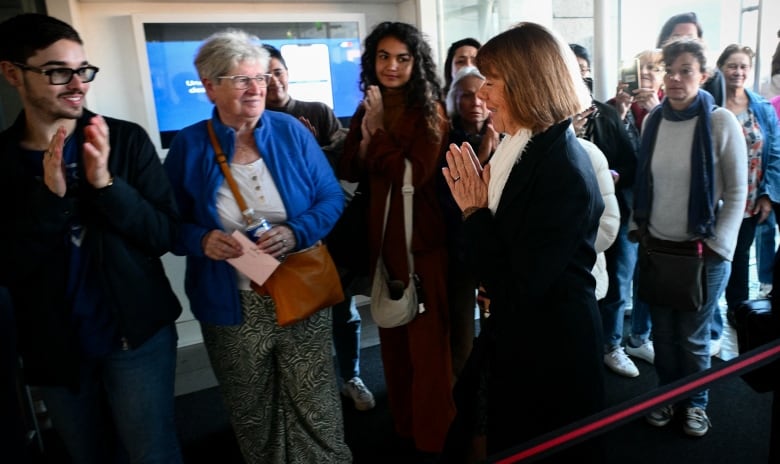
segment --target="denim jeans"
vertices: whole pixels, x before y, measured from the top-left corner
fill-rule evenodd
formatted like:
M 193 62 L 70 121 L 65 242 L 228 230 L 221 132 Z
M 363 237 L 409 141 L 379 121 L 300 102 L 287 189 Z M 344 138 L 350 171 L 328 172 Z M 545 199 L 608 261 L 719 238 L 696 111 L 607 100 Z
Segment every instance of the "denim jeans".
M 632 293 L 632 280 L 636 289 L 636 278 L 637 244 L 628 240 L 628 218 L 622 221 L 615 243 L 605 251 L 609 281 L 607 293 L 599 303 L 605 340 L 605 352 L 610 352 L 620 346 L 622 341 L 624 317 L 626 304 Z M 634 290 L 630 340 L 631 346 L 638 346 L 648 341 L 650 333 L 650 317 L 647 305 L 638 300 Z
M 706 256 L 705 261 L 705 268 L 707 283 L 707 301 L 699 311 L 681 311 L 670 307 L 660 306 L 650 306 L 655 357 L 655 365 L 660 385 L 665 385 L 692 374 L 708 369 L 711 364 L 711 358 L 709 353 L 710 333 L 713 312 L 718 308 L 718 300 L 725 286 L 729 276 L 731 263 L 715 256 Z M 696 392 L 688 400 L 689 406 L 706 409 L 708 402 L 708 389 Z
M 633 300 L 633 307 L 631 317 L 631 332 L 628 343 L 633 347 L 637 347 L 649 341 L 651 333 L 651 329 L 652 325 L 649 305 L 638 298 L 638 291 L 634 291 Z M 638 268 L 634 276 L 634 289 L 638 288 Z
M 79 391 L 73 391 L 66 387 L 42 387 L 41 392 L 54 426 L 62 438 L 75 464 L 101 464 L 119 462 L 173 464 L 182 462 L 174 416 L 174 385 L 176 364 L 177 334 L 172 323 L 162 329 L 143 344 L 135 349 L 115 352 L 104 358 L 83 361 L 81 365 Z M 117 441 L 123 446 L 116 446 Z
M 361 332 L 361 317 L 357 309 L 355 299 L 348 284 L 344 290 L 345 300 L 332 307 L 332 320 L 333 342 L 335 350 L 339 373 L 345 382 L 360 375 L 359 359 Z
M 777 230 L 777 224 L 775 218 L 774 212 L 771 212 L 764 222 L 758 224 L 756 230 L 755 243 L 758 279 L 760 283 L 772 283 L 774 261 L 776 250 L 775 238 Z

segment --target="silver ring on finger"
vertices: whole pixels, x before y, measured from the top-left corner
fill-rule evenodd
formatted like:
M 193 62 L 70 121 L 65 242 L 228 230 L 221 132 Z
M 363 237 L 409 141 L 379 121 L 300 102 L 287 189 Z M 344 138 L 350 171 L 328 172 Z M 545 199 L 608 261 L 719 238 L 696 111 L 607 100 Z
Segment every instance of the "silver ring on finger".
M 456 183 L 461 180 L 461 176 L 456 176 L 458 177 L 453 178 L 453 183 Z

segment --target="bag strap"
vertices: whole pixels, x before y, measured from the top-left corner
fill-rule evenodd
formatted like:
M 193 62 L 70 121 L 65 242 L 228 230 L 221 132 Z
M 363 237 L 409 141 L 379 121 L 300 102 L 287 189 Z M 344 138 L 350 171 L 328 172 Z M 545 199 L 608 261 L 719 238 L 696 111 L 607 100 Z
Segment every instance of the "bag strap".
M 207 120 L 207 126 L 211 142 L 215 152 L 215 158 L 220 167 L 232 193 L 235 198 L 244 219 L 247 224 L 251 224 L 253 220 L 252 214 L 253 210 L 248 207 L 231 172 L 227 162 L 227 157 L 222 150 L 214 130 L 212 120 Z
M 414 275 L 414 263 L 411 251 L 412 239 L 412 224 L 414 187 L 412 183 L 412 163 L 407 159 L 405 159 L 405 166 L 402 190 L 404 215 L 406 249 L 408 258 L 408 266 L 410 275 Z M 388 192 L 386 200 L 381 240 L 380 241 L 380 254 L 382 253 L 389 212 L 392 187 Z

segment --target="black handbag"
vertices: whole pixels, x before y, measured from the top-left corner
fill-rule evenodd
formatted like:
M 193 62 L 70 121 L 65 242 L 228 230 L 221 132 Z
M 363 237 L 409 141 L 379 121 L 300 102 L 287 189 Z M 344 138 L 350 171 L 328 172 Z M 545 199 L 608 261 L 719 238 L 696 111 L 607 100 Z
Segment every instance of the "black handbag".
M 702 241 L 674 242 L 656 239 L 645 234 L 640 241 L 638 257 L 639 274 L 638 289 L 640 299 L 651 305 L 664 306 L 683 311 L 698 311 L 705 304 L 707 297 L 706 276 L 703 251 L 704 245 Z
M 734 311 L 734 321 L 738 339 L 738 345 L 740 353 L 745 353 L 775 340 L 780 337 L 780 328 L 777 321 L 772 312 L 771 299 L 756 299 L 742 302 Z M 776 361 L 742 375 L 744 381 L 757 392 L 766 392 L 774 390 L 780 390 L 780 361 Z

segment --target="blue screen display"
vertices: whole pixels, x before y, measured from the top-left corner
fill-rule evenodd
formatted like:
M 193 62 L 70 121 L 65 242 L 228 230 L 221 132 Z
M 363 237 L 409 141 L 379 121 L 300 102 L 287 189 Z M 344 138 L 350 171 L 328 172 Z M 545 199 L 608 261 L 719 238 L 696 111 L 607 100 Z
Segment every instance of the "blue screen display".
M 260 36 L 262 41 L 280 50 L 288 66 L 290 97 L 305 101 L 320 101 L 331 107 L 339 118 L 346 119 L 353 115 L 362 97 L 359 87 L 360 59 L 361 54 L 359 37 L 337 38 L 320 38 L 264 39 Z M 173 40 L 151 38 L 147 35 L 146 47 L 156 115 L 163 148 L 167 148 L 176 132 L 184 127 L 210 117 L 214 106 L 208 99 L 192 62 L 203 40 L 181 40 L 180 36 Z

